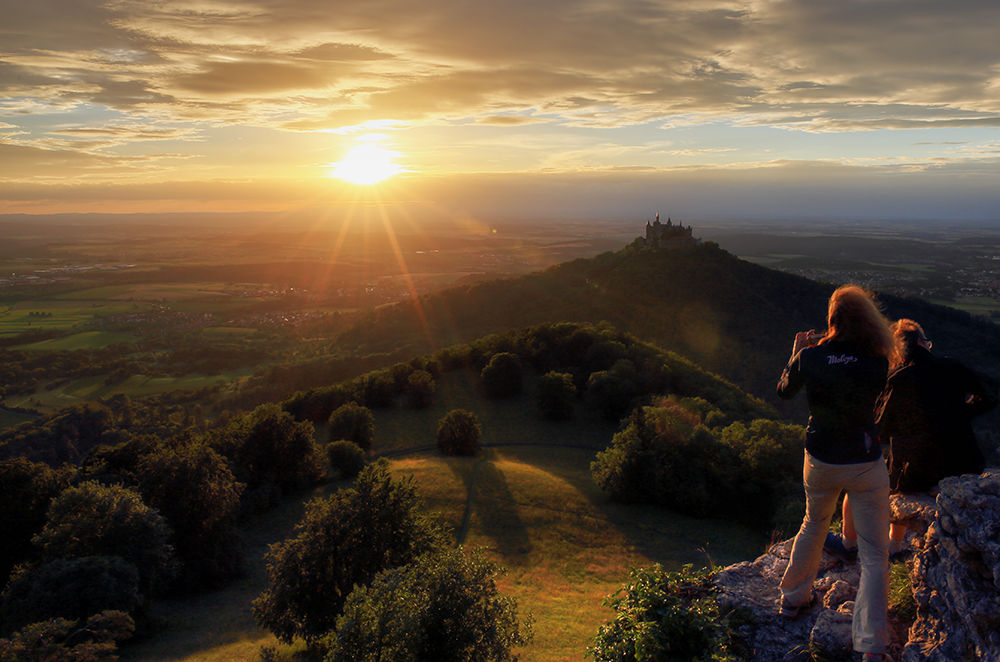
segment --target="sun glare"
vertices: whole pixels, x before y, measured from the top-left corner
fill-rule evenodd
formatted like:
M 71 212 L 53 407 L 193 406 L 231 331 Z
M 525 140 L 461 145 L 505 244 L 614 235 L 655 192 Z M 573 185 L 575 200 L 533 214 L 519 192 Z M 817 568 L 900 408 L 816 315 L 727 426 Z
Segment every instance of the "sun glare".
M 384 180 L 402 171 L 402 167 L 391 162 L 398 153 L 370 144 L 366 144 L 354 148 L 343 160 L 335 164 L 330 175 L 358 185 L 370 185 Z

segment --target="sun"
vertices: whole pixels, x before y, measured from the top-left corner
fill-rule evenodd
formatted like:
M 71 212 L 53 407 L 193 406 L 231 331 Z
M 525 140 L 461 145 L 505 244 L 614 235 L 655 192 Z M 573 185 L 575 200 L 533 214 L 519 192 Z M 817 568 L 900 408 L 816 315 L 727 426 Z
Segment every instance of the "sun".
M 335 164 L 330 175 L 358 185 L 368 185 L 380 182 L 402 171 L 402 167 L 391 162 L 399 153 L 373 145 L 367 144 L 353 148 L 343 160 Z

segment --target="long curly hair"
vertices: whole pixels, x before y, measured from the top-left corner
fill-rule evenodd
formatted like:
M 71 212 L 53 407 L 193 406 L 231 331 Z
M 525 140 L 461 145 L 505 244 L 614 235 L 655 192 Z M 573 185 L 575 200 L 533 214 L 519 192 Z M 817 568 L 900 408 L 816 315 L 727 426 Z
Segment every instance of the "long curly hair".
M 869 356 L 885 356 L 893 364 L 897 363 L 893 335 L 888 321 L 882 313 L 878 304 L 870 292 L 857 285 L 845 285 L 838 288 L 830 297 L 828 311 L 828 331 L 821 343 L 829 342 L 834 340 L 852 342 Z

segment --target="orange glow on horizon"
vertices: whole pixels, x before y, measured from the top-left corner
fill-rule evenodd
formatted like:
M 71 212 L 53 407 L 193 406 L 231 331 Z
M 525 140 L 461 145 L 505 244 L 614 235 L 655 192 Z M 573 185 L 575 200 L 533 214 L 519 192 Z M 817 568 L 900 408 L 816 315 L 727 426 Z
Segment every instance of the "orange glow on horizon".
M 330 175 L 358 185 L 371 185 L 382 181 L 402 171 L 403 167 L 391 162 L 399 153 L 369 144 L 364 144 L 352 149 L 344 159 L 335 165 Z

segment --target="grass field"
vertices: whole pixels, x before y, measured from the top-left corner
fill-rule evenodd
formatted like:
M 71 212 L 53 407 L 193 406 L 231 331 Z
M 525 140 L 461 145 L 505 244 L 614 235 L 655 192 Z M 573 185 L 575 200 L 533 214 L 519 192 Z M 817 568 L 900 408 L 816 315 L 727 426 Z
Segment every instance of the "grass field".
M 959 297 L 952 301 L 931 301 L 938 304 L 953 307 L 973 314 L 984 315 L 988 315 L 992 312 L 996 311 L 1000 311 L 1000 303 L 989 297 Z
M 391 461 L 395 473 L 414 476 L 424 508 L 439 513 L 460 540 L 466 511 L 471 512 L 463 543 L 486 548 L 488 555 L 507 569 L 500 582 L 501 591 L 518 599 L 521 616 L 534 616 L 535 639 L 521 654 L 525 662 L 580 661 L 599 626 L 613 615 L 601 602 L 627 581 L 629 569 L 658 562 L 675 569 L 686 563 L 702 566 L 755 558 L 763 550 L 764 541 L 757 535 L 724 522 L 688 518 L 647 506 L 624 506 L 608 502 L 590 479 L 589 466 L 596 451 L 591 450 L 541 446 L 491 449 L 476 458 L 442 458 L 435 452 L 418 453 Z M 287 654 L 301 647 L 284 648 L 253 623 L 249 603 L 265 588 L 266 576 L 263 556 L 269 543 L 286 537 L 303 512 L 304 497 L 273 512 L 248 532 L 249 575 L 223 591 L 187 601 L 159 603 L 154 610 L 169 626 L 156 636 L 123 651 L 123 662 L 225 662 L 256 659 L 261 645 L 276 646 Z M 318 489 L 315 494 L 329 494 L 337 484 Z
M 51 390 L 47 390 L 43 387 L 35 394 L 9 397 L 4 403 L 9 406 L 27 406 L 45 413 L 56 409 L 112 396 L 120 393 L 133 397 L 142 397 L 181 389 L 196 390 L 209 386 L 213 386 L 221 380 L 227 381 L 240 373 L 213 376 L 193 375 L 178 377 L 152 377 L 140 375 L 133 376 L 121 383 L 110 386 L 105 385 L 106 375 L 101 375 L 73 380 L 59 385 Z
M 591 416 L 579 405 L 576 419 L 558 424 L 542 420 L 532 406 L 535 383 L 526 379 L 525 393 L 512 400 L 490 401 L 477 396 L 472 372 L 447 373 L 437 384 L 436 403 L 430 410 L 414 411 L 402 405 L 375 411 L 375 454 L 388 453 L 395 473 L 414 477 L 424 511 L 436 513 L 454 533 L 455 543 L 481 547 L 506 570 L 500 582 L 502 591 L 518 599 L 521 615 L 535 618 L 535 639 L 522 653 L 524 662 L 582 661 L 588 643 L 613 613 L 601 603 L 624 584 L 631 568 L 660 563 L 675 570 L 688 562 L 697 566 L 724 565 L 758 557 L 766 543 L 761 535 L 726 522 L 693 519 L 650 506 L 622 505 L 608 501 L 591 479 L 590 462 L 610 441 L 617 427 Z M 283 647 L 253 623 L 249 603 L 266 587 L 264 557 L 269 543 L 286 538 L 302 514 L 307 495 L 272 512 L 247 532 L 250 575 L 222 591 L 189 601 L 160 603 L 155 610 L 170 626 L 155 637 L 122 652 L 125 662 L 225 662 L 256 659 L 261 645 L 277 646 L 289 661 L 302 646 Z M 432 445 L 438 419 L 456 406 L 475 412 L 482 423 L 484 448 L 476 458 L 443 458 L 434 450 L 411 450 Z M 328 484 L 312 493 L 325 496 L 340 486 Z M 325 426 L 316 427 L 317 442 L 326 442 Z
M 140 304 L 99 301 L 46 301 L 21 302 L 14 305 L 0 306 L 0 337 L 17 335 L 31 331 L 44 330 L 66 330 L 89 323 L 98 315 L 107 315 L 122 314 L 136 311 Z
M 129 342 L 133 340 L 133 336 L 127 333 L 94 331 L 76 333 L 68 336 L 15 347 L 14 349 L 33 351 L 69 350 L 102 348 L 117 343 Z
M 0 409 L 0 429 L 4 429 L 15 426 L 21 423 L 36 419 L 35 418 L 37 417 L 26 414 Z

